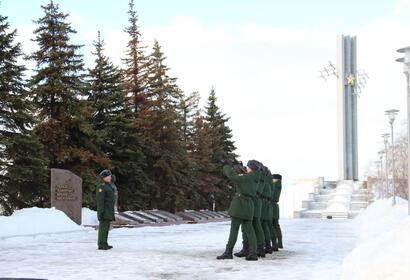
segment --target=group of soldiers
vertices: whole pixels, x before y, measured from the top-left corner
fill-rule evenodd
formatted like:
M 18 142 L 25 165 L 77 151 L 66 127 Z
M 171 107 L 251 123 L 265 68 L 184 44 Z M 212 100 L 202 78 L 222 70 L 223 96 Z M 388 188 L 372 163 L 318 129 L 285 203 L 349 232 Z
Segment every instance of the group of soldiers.
M 223 168 L 224 173 L 236 188 L 236 192 L 231 202 L 228 212 L 231 218 L 231 224 L 229 238 L 225 252 L 216 259 L 233 259 L 233 249 L 237 239 L 239 228 L 241 226 L 243 241 L 243 246 L 242 250 L 234 255 L 238 257 L 244 257 L 249 261 L 255 261 L 260 257 L 264 258 L 266 254 L 271 254 L 279 248 L 283 248 L 282 239 L 282 234 L 279 223 L 279 208 L 278 203 L 282 187 L 281 183 L 282 177 L 280 174 L 272 174 L 268 168 L 258 161 L 254 160 L 249 160 L 245 168 L 240 164 L 225 164 Z
M 237 239 L 239 229 L 241 226 L 243 241 L 243 246 L 242 250 L 234 255 L 238 257 L 245 257 L 246 260 L 258 260 L 258 256 L 264 258 L 266 254 L 271 254 L 279 248 L 283 248 L 282 239 L 282 234 L 279 222 L 279 208 L 278 203 L 282 187 L 281 183 L 282 177 L 280 174 L 271 174 L 270 170 L 257 160 L 249 160 L 246 167 L 238 163 L 229 163 L 224 165 L 223 172 L 233 184 L 236 189 L 235 195 L 231 202 L 228 213 L 231 217 L 231 225 L 229 239 L 225 252 L 216 259 L 233 259 L 233 249 Z M 108 250 L 114 248 L 107 242 L 110 223 L 115 220 L 116 202 L 118 197 L 117 188 L 115 184 L 115 176 L 108 170 L 104 170 L 100 173 L 101 183 L 97 185 L 96 191 L 97 215 L 99 221 L 98 234 L 98 250 Z

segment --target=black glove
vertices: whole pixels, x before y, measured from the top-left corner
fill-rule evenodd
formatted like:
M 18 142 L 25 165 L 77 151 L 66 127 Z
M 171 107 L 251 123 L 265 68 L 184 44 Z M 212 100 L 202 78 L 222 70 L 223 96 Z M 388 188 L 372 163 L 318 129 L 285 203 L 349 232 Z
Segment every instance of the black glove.
M 243 166 L 239 164 L 237 164 L 233 166 L 233 168 L 234 172 L 239 174 L 240 173 L 244 173 L 243 168 Z
M 282 175 L 278 174 L 273 174 L 272 177 L 274 179 L 282 180 Z

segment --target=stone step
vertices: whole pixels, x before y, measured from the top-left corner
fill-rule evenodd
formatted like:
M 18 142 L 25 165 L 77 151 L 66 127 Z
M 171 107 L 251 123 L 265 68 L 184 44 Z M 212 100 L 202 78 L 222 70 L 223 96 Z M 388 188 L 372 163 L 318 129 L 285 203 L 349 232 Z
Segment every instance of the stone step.
M 170 217 L 168 218 L 173 219 L 178 222 L 183 221 L 182 217 L 181 217 L 177 215 L 166 211 L 160 210 L 154 210 L 157 212 L 161 214 L 166 217 Z
M 226 219 L 225 216 L 219 213 L 210 211 L 208 210 L 201 210 L 201 212 L 203 212 L 209 215 L 215 219 Z
M 193 211 L 192 213 L 207 220 L 210 220 L 214 218 L 210 215 L 204 212 L 200 211 Z
M 313 201 L 315 202 L 310 202 L 309 205 L 309 210 L 322 210 L 326 209 L 328 204 L 326 203 L 328 202 L 323 202 Z
M 143 222 L 123 215 L 122 213 L 117 213 L 119 214 L 115 214 L 115 221 L 113 223 L 121 225 L 134 224 L 140 224 Z
M 299 210 L 295 210 L 293 213 L 293 218 L 303 218 L 302 215 L 303 217 L 303 213 L 308 209 L 301 209 Z
M 147 212 L 141 211 L 132 211 L 132 213 L 141 217 L 149 220 L 155 223 L 159 223 L 166 222 L 165 220 L 157 216 L 151 214 Z
M 350 205 L 350 210 L 352 210 L 353 211 L 367 208 L 368 205 L 367 202 L 362 201 L 360 202 L 351 202 Z
M 316 185 L 313 193 L 309 193 L 308 199 L 302 201 L 302 207 L 300 210 L 294 211 L 294 218 L 325 218 L 345 219 L 353 217 L 363 209 L 369 205 L 368 203 L 371 199 L 372 193 L 366 189 L 361 189 L 361 185 L 350 180 L 345 180 L 343 181 L 325 181 L 324 183 Z
M 372 191 L 365 189 L 358 189 L 354 191 L 356 192 L 354 193 L 364 194 L 366 194 Z
M 149 211 L 145 211 L 145 212 L 161 219 L 165 221 L 166 222 L 176 222 L 177 220 L 172 217 L 169 216 L 162 213 L 157 210 L 147 210 Z
M 348 219 L 349 213 L 347 212 L 323 212 L 321 218 L 324 219 Z
M 311 202 L 313 202 L 313 200 L 302 200 L 302 208 L 304 208 L 308 209 Z
M 349 211 L 349 219 L 353 219 L 357 217 L 360 213 L 362 211 Z
M 230 217 L 227 211 L 221 211 L 217 212 L 217 213 L 225 217 L 226 218 L 230 218 Z
M 150 220 L 142 217 L 138 215 L 137 215 L 131 211 L 128 211 L 124 212 L 119 214 L 119 215 L 137 222 L 145 224 L 148 224 L 155 223 Z
M 307 210 L 309 211 L 305 211 L 301 213 L 301 218 L 321 218 L 322 212 L 323 211 Z
M 336 191 L 335 190 L 331 189 L 321 189 L 319 192 L 320 195 L 327 195 L 332 194 Z
M 360 194 L 354 193 L 350 196 L 352 196 L 352 198 L 357 198 L 365 200 L 368 196 L 368 194 Z
M 199 222 L 206 221 L 207 219 L 207 218 L 196 214 L 192 211 L 187 211 L 183 212 L 178 212 L 176 213 L 177 215 L 182 217 L 184 221 L 185 220 L 195 222 Z
M 325 195 L 318 195 L 315 197 L 315 201 L 318 202 L 326 202 L 333 198 L 333 194 L 329 194 Z
M 336 188 L 337 184 L 337 182 L 335 181 L 325 181 L 324 184 L 325 187 L 330 188 Z

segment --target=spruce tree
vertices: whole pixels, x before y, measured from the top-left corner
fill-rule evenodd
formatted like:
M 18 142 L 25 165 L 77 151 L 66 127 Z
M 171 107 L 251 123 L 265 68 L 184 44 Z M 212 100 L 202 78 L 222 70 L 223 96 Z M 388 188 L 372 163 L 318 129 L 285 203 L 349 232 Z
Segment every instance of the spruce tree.
M 187 195 L 189 191 L 189 165 L 187 153 L 181 140 L 181 129 L 178 124 L 179 116 L 177 110 L 177 106 L 180 99 L 180 91 L 175 83 L 175 79 L 168 76 L 169 69 L 164 63 L 165 58 L 157 41 L 155 41 L 152 53 L 150 57 L 148 71 L 148 99 L 139 116 L 145 120 L 143 127 L 145 139 L 149 139 L 150 145 L 146 146 L 147 164 L 148 167 L 147 172 L 151 182 L 151 197 L 150 206 L 154 208 L 162 208 L 173 212 L 184 209 L 187 206 L 189 198 Z
M 188 153 L 192 152 L 194 148 L 192 143 L 195 130 L 195 122 L 196 118 L 200 115 L 199 110 L 199 103 L 200 97 L 198 92 L 194 92 L 187 96 L 181 95 L 180 100 L 178 107 L 179 112 L 181 117 L 180 121 L 180 125 L 182 134 L 182 138 L 181 138 Z
M 6 17 L 0 15 L 0 204 L 8 215 L 15 209 L 32 206 L 43 206 L 46 201 L 45 196 L 48 192 L 47 180 L 47 160 L 44 154 L 43 146 L 41 145 L 37 136 L 32 133 L 32 128 L 34 124 L 34 120 L 24 81 L 24 75 L 25 67 L 17 64 L 18 58 L 22 56 L 21 46 L 20 43 L 15 43 L 16 30 L 11 31 Z
M 190 156 L 194 164 L 195 188 L 197 194 L 199 198 L 197 208 L 204 209 L 209 209 L 213 210 L 215 199 L 215 193 L 219 192 L 218 184 L 220 184 L 220 162 L 215 162 L 213 159 L 213 154 L 211 133 L 209 131 L 209 127 L 203 116 L 200 115 L 198 110 L 195 120 L 193 139 L 193 149 Z
M 177 110 L 179 118 L 176 123 L 180 131 L 180 140 L 183 147 L 187 154 L 188 158 L 185 169 L 188 184 L 185 196 L 187 199 L 186 207 L 190 209 L 199 209 L 201 199 L 199 189 L 199 178 L 197 172 L 198 170 L 194 155 L 195 147 L 194 139 L 195 133 L 195 119 L 199 111 L 199 100 L 200 98 L 198 92 L 194 92 L 186 96 L 181 93 L 179 102 L 177 106 Z
M 93 69 L 89 69 L 88 79 L 89 87 L 87 94 L 87 100 L 89 101 L 91 109 L 91 117 L 90 122 L 92 123 L 100 149 L 108 156 L 111 161 L 111 170 L 116 175 L 119 194 L 119 210 L 129 210 L 142 209 L 146 207 L 146 201 L 147 191 L 145 185 L 145 176 L 142 169 L 144 161 L 141 144 L 141 137 L 135 128 L 132 116 L 132 109 L 127 101 L 126 93 L 123 87 L 123 82 L 121 70 L 113 65 L 109 58 L 104 55 L 104 42 L 100 37 L 100 33 L 98 33 L 98 40 L 94 42 L 95 52 L 93 52 L 95 59 L 95 65 Z
M 45 15 L 36 21 L 37 27 L 34 32 L 36 38 L 32 40 L 38 44 L 38 50 L 28 56 L 37 63 L 33 76 L 30 81 L 31 94 L 41 122 L 36 128 L 36 132 L 39 136 L 41 141 L 46 148 L 50 161 L 49 167 L 68 169 L 83 178 L 83 200 L 86 206 L 92 204 L 95 199 L 94 194 L 96 175 L 101 166 L 108 166 L 108 159 L 103 155 L 94 141 L 92 127 L 88 122 L 90 111 L 84 98 L 83 63 L 82 56 L 78 53 L 81 46 L 70 43 L 70 35 L 77 33 L 67 21 L 68 14 L 60 13 L 58 5 L 51 1 L 46 6 L 42 6 Z
M 216 191 L 214 195 L 218 209 L 225 209 L 228 205 L 227 201 L 229 201 L 228 197 L 232 195 L 232 191 L 227 188 L 228 182 L 222 172 L 221 173 L 223 165 L 220 160 L 227 160 L 232 162 L 236 160 L 236 155 L 234 152 L 236 148 L 232 139 L 232 132 L 227 123 L 229 119 L 226 115 L 222 113 L 216 103 L 217 100 L 215 90 L 213 87 L 208 98 L 208 103 L 206 109 L 206 115 L 207 129 L 211 140 L 212 158 L 212 162 L 216 165 L 216 169 L 211 171 L 211 173 L 215 178 L 219 178 L 215 185 Z
M 134 1 L 130 0 L 128 13 L 129 17 L 129 26 L 124 31 L 128 34 L 129 38 L 126 51 L 126 56 L 123 60 L 126 66 L 124 70 L 124 83 L 126 92 L 131 98 L 131 102 L 134 108 L 135 113 L 137 116 L 146 99 L 147 71 L 147 58 L 144 52 L 145 48 L 142 44 L 139 26 L 137 25 L 138 19 L 137 13 L 134 8 Z

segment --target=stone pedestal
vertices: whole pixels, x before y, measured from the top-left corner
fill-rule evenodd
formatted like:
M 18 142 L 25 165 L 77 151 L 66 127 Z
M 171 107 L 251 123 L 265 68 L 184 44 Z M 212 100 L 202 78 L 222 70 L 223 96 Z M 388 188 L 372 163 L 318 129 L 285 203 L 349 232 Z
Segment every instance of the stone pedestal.
M 81 224 L 82 202 L 82 179 L 78 176 L 68 170 L 60 169 L 51 169 L 51 206 L 62 211 L 75 222 L 80 225 Z

